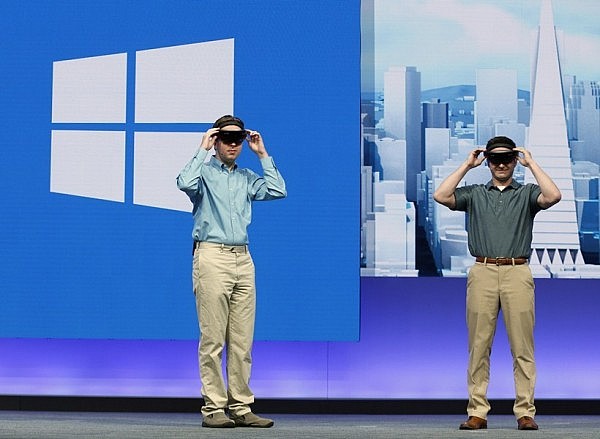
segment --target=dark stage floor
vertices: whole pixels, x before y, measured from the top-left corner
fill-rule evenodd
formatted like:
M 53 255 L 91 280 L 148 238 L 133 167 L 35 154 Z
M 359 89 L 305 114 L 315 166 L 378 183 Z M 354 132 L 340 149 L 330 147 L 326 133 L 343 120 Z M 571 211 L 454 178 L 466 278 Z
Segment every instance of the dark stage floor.
M 459 431 L 458 426 L 465 416 L 455 415 L 334 415 L 278 414 L 270 416 L 277 422 L 271 429 L 257 429 L 239 428 L 223 430 L 202 428 L 200 415 L 187 413 L 111 413 L 63 412 L 0 411 L 0 438 L 64 438 L 169 438 L 287 438 L 314 439 L 341 438 L 347 439 L 408 438 L 521 438 L 526 437 L 549 438 L 579 438 L 600 439 L 600 416 L 537 416 L 536 420 L 540 426 L 540 431 L 518 431 L 513 417 L 509 415 L 489 416 L 488 430 L 474 431 Z

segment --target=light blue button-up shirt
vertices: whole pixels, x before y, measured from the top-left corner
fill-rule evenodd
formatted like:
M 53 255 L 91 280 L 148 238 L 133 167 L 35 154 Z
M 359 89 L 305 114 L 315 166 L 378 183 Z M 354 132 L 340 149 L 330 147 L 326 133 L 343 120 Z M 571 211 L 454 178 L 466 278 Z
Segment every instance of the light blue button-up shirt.
M 251 205 L 253 201 L 263 201 L 284 198 L 287 194 L 284 180 L 275 166 L 271 156 L 260 159 L 264 174 L 262 177 L 249 169 L 235 166 L 231 171 L 214 156 L 206 163 L 207 150 L 200 148 L 177 177 L 177 187 L 188 195 L 193 204 L 193 212 L 194 224 L 192 236 L 195 241 L 204 241 L 230 245 L 241 245 L 248 244 L 247 228 L 251 221 Z

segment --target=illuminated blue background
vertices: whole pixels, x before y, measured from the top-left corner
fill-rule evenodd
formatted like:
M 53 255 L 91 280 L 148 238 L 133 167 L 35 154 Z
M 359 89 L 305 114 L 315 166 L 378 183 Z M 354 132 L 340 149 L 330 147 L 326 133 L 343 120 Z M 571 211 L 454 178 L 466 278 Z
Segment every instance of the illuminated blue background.
M 465 321 L 465 279 L 449 278 L 365 278 L 361 280 L 361 325 L 359 342 L 322 342 L 264 341 L 255 343 L 253 354 L 252 388 L 258 398 L 285 398 L 466 399 L 467 333 Z M 62 395 L 200 397 L 195 341 L 129 340 L 0 339 L 0 391 L 5 394 L 28 395 Z M 538 279 L 537 284 L 536 358 L 538 371 L 536 393 L 537 399 L 597 399 L 600 395 L 600 352 L 597 348 L 600 331 L 600 321 L 597 317 L 598 299 L 596 280 L 570 280 Z M 504 325 L 500 317 L 492 354 L 489 398 L 514 398 L 511 357 Z
M 171 1 L 83 1 L 0 2 L 2 153 L 0 164 L 2 212 L 0 222 L 0 394 L 21 395 L 164 396 L 175 397 L 200 396 L 196 350 L 196 320 L 190 282 L 190 214 L 132 205 L 129 186 L 126 205 L 49 193 L 52 61 L 234 37 L 236 41 L 235 109 L 248 123 L 260 128 L 277 163 L 286 177 L 290 194 L 287 200 L 255 205 L 255 221 L 250 231 L 259 277 L 258 339 L 254 351 L 252 386 L 258 398 L 466 398 L 467 333 L 464 318 L 465 279 L 432 278 L 359 278 L 359 64 L 360 22 L 358 1 Z M 537 280 L 537 398 L 600 398 L 600 331 L 598 281 Z M 491 398 L 513 398 L 511 356 L 501 318 L 492 356 Z M 257 166 L 256 158 L 246 156 L 248 165 Z
M 198 333 L 191 283 L 191 214 L 133 205 L 133 122 L 114 126 L 127 131 L 125 204 L 50 193 L 50 146 L 52 87 L 52 65 L 54 61 L 126 52 L 133 57 L 138 50 L 231 38 L 235 39 L 234 110 L 251 128 L 260 130 L 287 183 L 289 198 L 272 203 L 256 203 L 249 233 L 257 270 L 258 302 L 256 338 L 267 340 L 357 340 L 359 323 L 358 232 L 359 201 L 358 197 L 360 62 L 359 2 L 321 2 L 115 1 L 2 2 L 2 120 L 2 217 L 0 221 L 2 300 L 0 311 L 0 337 L 114 338 L 121 339 L 196 339 Z M 242 155 L 241 164 L 260 170 L 259 160 L 247 150 Z M 161 129 L 202 131 L 207 125 L 166 126 Z M 133 100 L 129 100 L 128 114 L 132 113 Z

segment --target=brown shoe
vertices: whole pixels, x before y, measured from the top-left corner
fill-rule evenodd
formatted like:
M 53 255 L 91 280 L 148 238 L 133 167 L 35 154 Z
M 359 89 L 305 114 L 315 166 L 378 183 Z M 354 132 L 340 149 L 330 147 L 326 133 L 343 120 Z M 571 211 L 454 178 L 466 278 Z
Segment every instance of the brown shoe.
M 487 420 L 474 416 L 469 416 L 468 420 L 460 425 L 459 428 L 461 430 L 470 430 L 487 429 Z
M 518 430 L 538 430 L 538 426 L 534 419 L 528 416 L 523 416 L 517 420 L 518 426 Z

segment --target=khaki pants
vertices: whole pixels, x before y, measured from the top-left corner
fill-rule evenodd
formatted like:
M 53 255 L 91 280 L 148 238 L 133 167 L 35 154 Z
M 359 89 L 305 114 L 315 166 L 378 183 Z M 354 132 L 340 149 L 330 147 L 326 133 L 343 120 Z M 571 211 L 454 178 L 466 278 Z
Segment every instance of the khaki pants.
M 495 333 L 498 314 L 501 308 L 506 328 L 513 360 L 513 368 L 516 396 L 513 411 L 517 419 L 523 416 L 535 417 L 534 390 L 536 378 L 533 331 L 535 318 L 534 299 L 534 282 L 528 265 L 496 265 L 480 263 L 475 263 L 469 271 L 467 286 L 467 318 L 469 351 L 468 382 L 469 399 L 467 411 L 468 415 L 487 419 L 487 414 L 491 407 L 486 396 L 490 373 L 490 357 L 492 344 Z
M 251 364 L 251 352 L 254 332 L 255 312 L 255 272 L 252 258 L 246 246 L 222 246 L 210 243 L 199 243 L 194 251 L 193 264 L 193 286 L 200 329 L 199 358 L 200 372 L 204 402 L 202 412 L 204 416 L 227 409 L 232 415 L 239 416 L 250 411 L 249 404 L 254 403 L 254 396 L 249 387 Z M 222 353 L 226 345 L 227 385 L 225 383 L 222 370 Z

